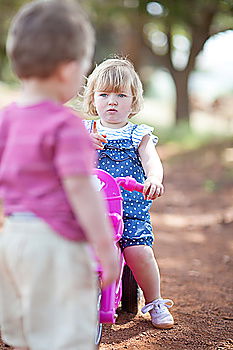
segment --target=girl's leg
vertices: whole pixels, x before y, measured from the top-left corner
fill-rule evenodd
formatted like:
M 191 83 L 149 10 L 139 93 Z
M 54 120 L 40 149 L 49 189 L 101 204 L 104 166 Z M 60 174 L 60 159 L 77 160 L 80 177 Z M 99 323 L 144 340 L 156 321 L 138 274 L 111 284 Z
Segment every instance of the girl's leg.
M 159 270 L 152 248 L 148 246 L 144 245 L 139 245 L 135 246 L 129 246 L 124 249 L 124 257 L 128 266 L 129 266 L 133 274 L 135 279 L 142 290 L 143 291 L 146 303 L 149 303 L 156 299 L 161 298 L 160 291 L 160 274 Z
M 169 299 L 162 299 L 160 293 L 160 275 L 158 266 L 152 249 L 148 246 L 136 245 L 138 246 L 131 246 L 124 249 L 124 255 L 126 262 L 130 268 L 137 282 L 143 291 L 145 299 L 146 304 L 141 310 L 143 313 L 150 312 L 152 324 L 157 328 L 164 329 L 172 328 L 174 324 L 174 320 L 168 309 L 173 305 L 173 301 Z

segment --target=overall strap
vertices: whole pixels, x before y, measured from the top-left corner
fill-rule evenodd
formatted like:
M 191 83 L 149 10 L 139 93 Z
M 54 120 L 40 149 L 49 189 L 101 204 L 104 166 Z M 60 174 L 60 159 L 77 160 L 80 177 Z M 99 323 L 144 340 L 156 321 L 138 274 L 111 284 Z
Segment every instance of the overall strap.
M 131 136 L 135 130 L 136 129 L 138 125 L 136 124 L 135 123 L 131 131 Z
M 130 139 L 132 143 L 132 145 L 134 148 L 135 149 L 136 149 L 133 144 L 133 133 L 136 129 L 138 125 L 136 123 L 132 128 L 130 134 L 131 135 L 131 139 Z

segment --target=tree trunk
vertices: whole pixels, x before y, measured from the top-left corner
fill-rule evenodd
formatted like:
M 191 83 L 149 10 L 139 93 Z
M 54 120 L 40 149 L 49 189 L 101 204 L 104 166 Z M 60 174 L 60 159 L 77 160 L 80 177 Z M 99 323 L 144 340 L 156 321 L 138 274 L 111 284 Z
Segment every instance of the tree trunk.
M 189 75 L 187 71 L 185 70 L 183 71 L 176 71 L 172 73 L 172 76 L 175 84 L 176 92 L 176 101 L 175 118 L 176 124 L 180 123 L 181 122 L 189 122 L 190 108 L 189 103 L 188 82 Z
M 129 25 L 125 25 L 124 28 L 119 28 L 118 30 L 120 34 L 119 37 L 121 38 L 119 39 L 120 45 L 120 51 L 123 56 L 125 56 L 133 62 L 136 71 L 139 71 L 141 67 L 141 54 L 142 42 L 141 44 L 138 28 L 133 27 Z

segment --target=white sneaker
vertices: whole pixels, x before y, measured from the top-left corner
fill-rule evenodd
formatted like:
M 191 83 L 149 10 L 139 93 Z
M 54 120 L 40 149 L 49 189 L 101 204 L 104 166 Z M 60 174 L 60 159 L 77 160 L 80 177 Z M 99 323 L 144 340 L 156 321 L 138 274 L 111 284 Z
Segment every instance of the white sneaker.
M 162 329 L 167 329 L 172 328 L 174 324 L 174 320 L 173 317 L 167 308 L 171 308 L 174 304 L 172 300 L 159 298 L 146 305 L 141 309 L 142 313 L 150 312 L 151 318 L 152 323 L 154 327 Z

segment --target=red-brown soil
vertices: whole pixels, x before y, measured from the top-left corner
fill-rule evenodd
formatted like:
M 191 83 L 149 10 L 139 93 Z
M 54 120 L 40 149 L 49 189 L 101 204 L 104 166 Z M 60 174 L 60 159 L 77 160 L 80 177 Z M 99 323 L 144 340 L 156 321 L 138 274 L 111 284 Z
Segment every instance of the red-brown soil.
M 233 313 L 232 307 L 233 291 L 233 163 L 233 143 L 227 142 L 206 146 L 194 151 L 178 152 L 171 146 L 163 146 L 158 150 L 164 161 L 166 194 L 155 202 L 152 209 L 152 219 L 156 234 L 155 254 L 160 265 L 163 297 L 174 299 L 175 304 L 172 310 L 175 320 L 175 327 L 170 330 L 157 330 L 151 326 L 148 315 L 144 316 L 139 312 L 136 317 L 126 314 L 120 314 L 115 325 L 104 325 L 101 350 L 113 350 L 118 349 L 139 350 L 212 350 L 233 349 Z M 0 349 L 6 349 L 2 344 Z

